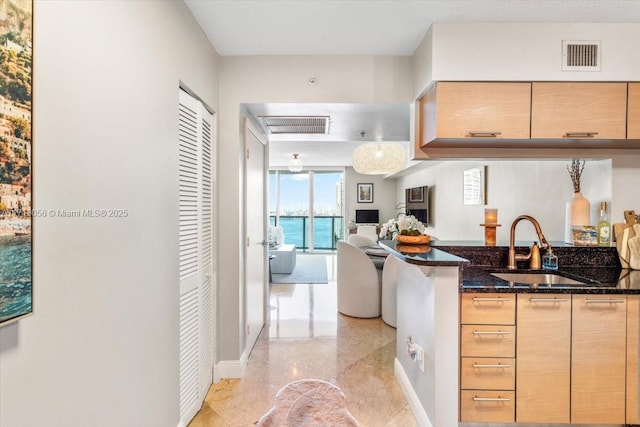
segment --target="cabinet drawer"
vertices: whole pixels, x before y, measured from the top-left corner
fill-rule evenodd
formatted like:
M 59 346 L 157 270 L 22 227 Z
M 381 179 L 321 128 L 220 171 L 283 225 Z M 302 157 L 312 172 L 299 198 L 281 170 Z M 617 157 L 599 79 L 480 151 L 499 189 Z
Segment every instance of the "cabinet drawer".
M 507 390 L 515 390 L 515 359 L 511 358 L 486 358 L 464 357 L 461 360 L 461 389 Z
M 461 325 L 461 356 L 484 357 L 500 357 L 511 358 L 515 357 L 515 326 L 493 325 Z
M 496 324 L 515 325 L 515 320 L 516 294 L 494 294 L 464 293 L 461 298 L 461 324 Z
M 514 408 L 515 393 L 512 391 L 496 391 L 474 390 L 462 390 L 460 400 L 460 422 L 500 422 L 511 423 L 515 421 Z

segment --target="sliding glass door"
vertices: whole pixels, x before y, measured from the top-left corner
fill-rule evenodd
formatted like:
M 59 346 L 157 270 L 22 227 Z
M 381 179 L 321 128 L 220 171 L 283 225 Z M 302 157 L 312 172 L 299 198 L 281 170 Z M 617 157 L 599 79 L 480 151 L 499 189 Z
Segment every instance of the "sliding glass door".
M 271 171 L 269 176 L 270 190 L 270 225 L 282 225 L 286 244 L 295 244 L 297 249 L 311 252 L 315 250 L 335 250 L 337 241 L 343 238 L 344 223 L 343 196 L 343 171 L 307 171 L 299 173 L 291 173 L 287 171 Z

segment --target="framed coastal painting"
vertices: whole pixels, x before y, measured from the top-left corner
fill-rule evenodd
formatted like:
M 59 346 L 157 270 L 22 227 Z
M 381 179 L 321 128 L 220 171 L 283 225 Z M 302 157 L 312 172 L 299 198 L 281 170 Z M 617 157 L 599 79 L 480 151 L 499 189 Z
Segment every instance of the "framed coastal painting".
M 4 326 L 33 313 L 32 270 L 32 118 L 32 34 L 33 22 L 32 18 L 33 6 L 32 0 L 0 0 L 0 326 Z

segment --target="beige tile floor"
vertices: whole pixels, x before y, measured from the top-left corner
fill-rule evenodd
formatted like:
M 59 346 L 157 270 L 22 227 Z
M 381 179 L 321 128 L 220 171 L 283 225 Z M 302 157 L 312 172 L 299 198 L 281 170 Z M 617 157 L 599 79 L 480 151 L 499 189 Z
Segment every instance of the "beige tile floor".
M 409 427 L 417 425 L 393 372 L 395 353 L 395 329 L 384 324 L 381 319 L 355 319 L 337 313 L 335 270 L 335 255 L 329 255 L 327 261 L 330 284 L 270 285 L 270 322 L 263 330 L 249 358 L 245 377 L 241 379 L 224 380 L 212 385 L 201 409 L 188 427 L 234 426 L 254 426 L 262 415 L 270 409 L 277 391 L 291 381 L 309 378 L 326 380 L 340 387 L 346 396 L 348 409 L 361 426 L 386 426 Z

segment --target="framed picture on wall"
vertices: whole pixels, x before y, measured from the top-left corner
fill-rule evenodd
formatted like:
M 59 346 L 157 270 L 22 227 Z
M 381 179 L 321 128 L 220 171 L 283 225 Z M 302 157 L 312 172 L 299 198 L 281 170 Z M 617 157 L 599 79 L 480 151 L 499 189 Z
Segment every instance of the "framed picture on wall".
M 3 83 L 0 93 L 3 99 L 0 117 L 0 125 L 2 132 L 0 139 L 0 326 L 9 324 L 33 313 L 32 272 L 32 213 L 32 162 L 32 116 L 32 18 L 33 4 L 32 0 L 0 0 L 0 10 L 3 16 L 0 22 L 0 55 L 2 62 L 0 77 Z
M 470 169 L 464 170 L 463 177 L 463 201 L 464 205 L 485 205 L 486 182 L 485 179 L 486 172 L 485 167 L 477 167 Z
M 357 183 L 357 203 L 373 203 L 373 183 Z
M 408 202 L 413 203 L 420 203 L 424 202 L 424 187 L 413 187 L 415 188 L 410 188 L 408 191 Z

